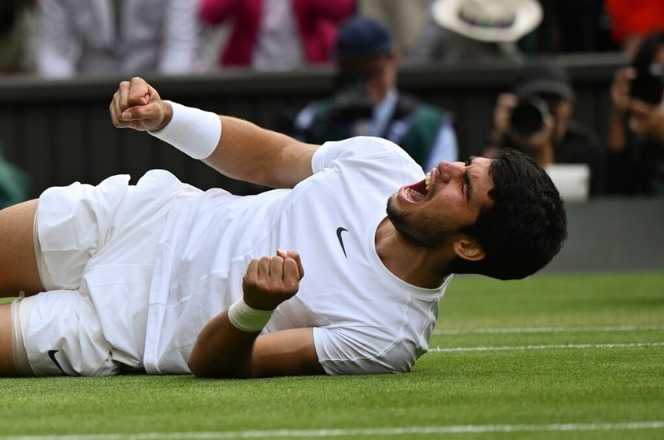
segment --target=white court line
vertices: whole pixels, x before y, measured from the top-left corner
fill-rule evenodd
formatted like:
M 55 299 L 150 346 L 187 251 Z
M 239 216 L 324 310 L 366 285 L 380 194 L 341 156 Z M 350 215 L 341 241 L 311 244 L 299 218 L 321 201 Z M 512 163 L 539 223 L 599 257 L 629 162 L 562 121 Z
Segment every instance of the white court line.
M 517 425 L 502 424 L 498 425 L 474 425 L 403 427 L 387 428 L 315 429 L 293 429 L 237 431 L 161 433 L 157 432 L 144 433 L 84 434 L 77 435 L 17 436 L 0 436 L 1 440 L 155 440 L 159 439 L 170 440 L 204 440 L 227 439 L 266 438 L 318 438 L 359 436 L 372 437 L 452 434 L 518 432 L 550 432 L 573 431 L 619 431 L 657 429 L 664 429 L 664 421 L 639 421 L 631 422 L 562 423 Z
M 664 347 L 664 342 L 641 342 L 637 343 L 618 343 L 596 344 L 561 344 L 539 345 L 509 346 L 487 346 L 465 347 L 457 347 L 443 348 L 438 346 L 429 349 L 428 352 L 439 353 L 464 352 L 477 352 L 500 351 L 522 351 L 535 350 L 558 349 L 604 349 L 629 348 Z
M 628 326 L 581 326 L 571 327 L 559 326 L 537 327 L 509 327 L 454 329 L 438 329 L 434 330 L 433 335 L 453 335 L 476 334 L 510 334 L 533 333 L 564 333 L 609 332 L 624 332 L 647 331 L 664 331 L 664 326 L 650 326 L 646 327 L 634 326 Z

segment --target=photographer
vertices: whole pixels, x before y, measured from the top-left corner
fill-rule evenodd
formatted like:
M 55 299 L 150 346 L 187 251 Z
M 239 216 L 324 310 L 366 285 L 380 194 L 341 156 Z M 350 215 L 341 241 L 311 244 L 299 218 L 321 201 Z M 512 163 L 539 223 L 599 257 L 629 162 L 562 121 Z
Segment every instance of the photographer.
M 609 183 L 608 188 L 611 193 L 634 194 L 645 194 L 664 193 L 664 103 L 663 99 L 664 85 L 664 33 L 660 32 L 647 37 L 640 45 L 631 66 L 621 69 L 616 72 L 611 90 L 612 108 L 609 127 Z
M 494 113 L 494 128 L 491 134 L 487 151 L 489 155 L 501 148 L 515 148 L 533 157 L 540 166 L 547 168 L 554 164 L 582 164 L 588 167 L 590 174 L 590 195 L 595 196 L 604 192 L 606 157 L 599 144 L 597 136 L 588 128 L 572 119 L 574 104 L 574 94 L 565 71 L 559 66 L 551 63 L 540 62 L 525 67 L 521 78 L 514 88 L 514 92 L 501 94 L 498 98 Z
M 453 127 L 451 115 L 420 102 L 414 98 L 399 92 L 396 88 L 396 79 L 398 67 L 398 56 L 393 47 L 391 35 L 383 24 L 375 20 L 363 17 L 355 17 L 344 23 L 339 29 L 336 44 L 336 61 L 337 71 L 335 93 L 331 98 L 309 104 L 297 117 L 295 123 L 295 136 L 304 142 L 321 143 L 327 140 L 338 140 L 354 136 L 375 136 L 387 139 L 401 146 L 419 164 L 427 171 L 443 160 L 456 160 L 458 155 L 456 138 Z

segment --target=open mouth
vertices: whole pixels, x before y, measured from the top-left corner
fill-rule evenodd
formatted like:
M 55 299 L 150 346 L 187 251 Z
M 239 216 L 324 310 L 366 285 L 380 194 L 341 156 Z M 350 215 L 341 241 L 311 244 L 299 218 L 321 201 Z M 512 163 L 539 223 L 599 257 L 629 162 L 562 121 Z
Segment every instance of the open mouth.
M 400 190 L 402 197 L 409 202 L 414 203 L 418 203 L 427 199 L 432 188 L 432 171 L 426 175 L 424 179 L 416 183 L 411 185 L 405 186 Z

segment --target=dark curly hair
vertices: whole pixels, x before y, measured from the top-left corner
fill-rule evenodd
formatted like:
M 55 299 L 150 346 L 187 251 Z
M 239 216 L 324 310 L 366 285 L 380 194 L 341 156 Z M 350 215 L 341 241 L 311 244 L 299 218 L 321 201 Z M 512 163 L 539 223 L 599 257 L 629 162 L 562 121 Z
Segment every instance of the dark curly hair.
M 489 172 L 494 186 L 488 194 L 493 201 L 491 206 L 483 210 L 474 224 L 466 227 L 460 231 L 477 239 L 484 248 L 486 255 L 483 260 L 474 262 L 458 258 L 452 262 L 452 271 L 456 273 L 477 273 L 500 279 L 521 279 L 534 273 L 547 264 L 559 252 L 566 237 L 566 215 L 562 201 L 558 192 L 547 173 L 530 158 L 514 149 L 505 149 L 500 151 L 491 164 Z

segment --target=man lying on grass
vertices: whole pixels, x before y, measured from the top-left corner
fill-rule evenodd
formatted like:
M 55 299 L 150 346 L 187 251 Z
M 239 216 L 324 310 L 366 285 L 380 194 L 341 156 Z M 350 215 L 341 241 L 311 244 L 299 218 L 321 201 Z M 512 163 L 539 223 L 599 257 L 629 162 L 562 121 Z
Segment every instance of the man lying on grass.
M 442 162 L 427 174 L 399 147 L 380 138 L 360 137 L 318 146 L 306 144 L 243 121 L 163 101 L 155 89 L 138 77 L 121 83 L 109 108 L 115 127 L 147 131 L 228 176 L 279 189 L 252 196 L 236 196 L 217 188 L 205 192 L 183 183 L 166 171 L 150 171 L 132 186 L 127 175 L 112 176 L 96 186 L 78 184 L 46 190 L 39 198 L 0 211 L 0 291 L 14 296 L 22 291 L 28 296 L 0 307 L 0 375 L 112 375 L 127 371 L 200 375 L 207 377 L 252 377 L 313 374 L 354 374 L 406 372 L 425 351 L 436 321 L 438 303 L 453 273 L 478 273 L 501 279 L 523 278 L 542 268 L 558 252 L 566 234 L 565 213 L 559 195 L 546 173 L 525 156 L 508 150 L 495 159 L 474 158 L 466 163 Z

